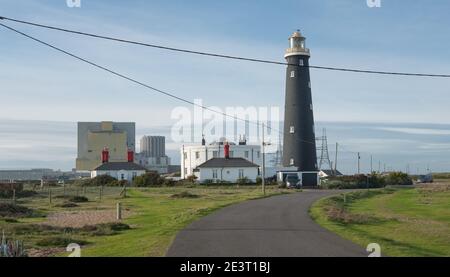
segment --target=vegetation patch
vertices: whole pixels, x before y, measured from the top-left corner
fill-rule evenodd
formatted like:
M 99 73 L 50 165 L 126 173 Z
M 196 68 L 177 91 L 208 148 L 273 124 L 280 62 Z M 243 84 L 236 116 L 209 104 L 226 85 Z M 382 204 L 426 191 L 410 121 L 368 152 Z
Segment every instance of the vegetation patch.
M 75 243 L 80 245 L 84 245 L 88 244 L 88 242 L 83 240 L 74 239 L 67 237 L 59 236 L 55 236 L 53 237 L 48 237 L 41 239 L 36 242 L 36 245 L 42 247 L 65 247 L 72 243 Z
M 181 198 L 198 198 L 201 196 L 194 194 L 193 194 L 187 191 L 183 191 L 183 192 L 175 194 L 172 195 L 171 198 L 176 198 L 174 199 Z
M 55 205 L 55 207 L 67 208 L 71 208 L 78 207 L 80 206 L 75 203 L 71 202 L 65 202 L 60 204 Z
M 87 202 L 90 200 L 86 197 L 82 196 L 74 196 L 70 198 L 69 197 L 69 201 L 75 203 L 82 203 Z
M 26 207 L 13 204 L 5 203 L 0 203 L 0 217 L 15 218 L 31 217 L 35 215 L 35 211 L 31 209 Z

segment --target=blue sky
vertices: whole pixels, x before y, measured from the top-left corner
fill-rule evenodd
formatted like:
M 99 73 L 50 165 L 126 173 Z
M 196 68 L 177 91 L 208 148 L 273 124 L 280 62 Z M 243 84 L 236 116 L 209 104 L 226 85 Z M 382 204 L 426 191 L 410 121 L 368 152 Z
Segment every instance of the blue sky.
M 282 61 L 288 37 L 294 30 L 301 29 L 312 52 L 311 64 L 316 65 L 381 70 L 450 74 L 450 19 L 447 14 L 450 9 L 450 2 L 443 0 L 426 1 L 396 0 L 382 0 L 382 8 L 368 8 L 365 0 L 243 1 L 130 1 L 82 0 L 82 8 L 68 8 L 64 0 L 31 1 L 21 0 L 0 0 L 0 15 L 85 31 L 176 47 Z M 175 122 L 169 117 L 172 109 L 183 104 L 109 75 L 0 28 L 0 96 L 1 102 L 0 119 L 29 121 L 64 122 L 111 120 L 137 122 L 137 127 L 154 133 Z M 102 41 L 5 22 L 10 25 L 87 58 L 187 99 L 201 98 L 207 106 L 284 106 L 284 66 L 256 64 L 188 55 Z M 311 72 L 315 117 L 318 122 L 340 122 L 382 124 L 387 128 L 401 128 L 397 124 L 412 124 L 426 134 L 412 134 L 392 129 L 369 143 L 355 142 L 337 133 L 330 132 L 330 141 L 340 141 L 350 149 L 373 152 L 370 147 L 384 148 L 386 153 L 391 152 L 397 135 L 401 134 L 407 139 L 413 135 L 415 140 L 425 144 L 450 138 L 445 132 L 436 134 L 435 129 L 447 129 L 450 122 L 450 79 L 381 76 L 313 70 Z M 12 149 L 5 141 L 0 148 L 0 167 L 7 167 L 8 161 L 3 154 Z M 392 163 L 405 164 L 410 156 L 388 158 Z M 439 161 L 449 154 L 446 149 L 431 155 Z M 409 150 L 422 157 L 428 155 L 418 146 Z M 34 144 L 36 151 L 46 152 Z M 40 156 L 52 161 L 45 153 Z M 67 156 L 63 168 L 68 168 Z M 372 133 L 364 132 L 369 139 Z M 56 140 L 49 145 L 59 145 Z M 35 166 L 24 162 L 23 166 Z

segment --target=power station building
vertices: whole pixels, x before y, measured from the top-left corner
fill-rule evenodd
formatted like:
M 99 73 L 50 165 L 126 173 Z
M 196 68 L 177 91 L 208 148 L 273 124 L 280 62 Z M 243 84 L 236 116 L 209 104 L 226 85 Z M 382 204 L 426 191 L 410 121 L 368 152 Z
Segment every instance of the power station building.
M 143 136 L 140 141 L 140 153 L 136 154 L 135 162 L 139 164 L 147 169 L 151 171 L 156 171 L 161 174 L 165 174 L 169 173 L 170 162 L 170 158 L 166 156 L 165 145 L 165 136 Z
M 112 162 L 128 162 L 127 152 L 131 151 L 135 152 L 135 123 L 131 122 L 115 122 L 106 121 L 102 122 L 78 122 L 78 152 L 76 162 L 76 171 L 91 171 L 102 164 L 101 156 L 102 152 L 106 147 L 109 151 L 109 160 Z
M 303 186 L 316 186 L 319 182 L 315 137 L 315 131 L 309 67 L 310 50 L 305 45 L 305 39 L 299 31 L 295 31 L 289 38 L 289 47 L 286 51 L 284 56 L 288 64 L 286 74 L 286 85 L 284 131 L 283 156 L 283 166 L 276 175 L 279 182 L 284 182 L 287 177 L 294 175 Z

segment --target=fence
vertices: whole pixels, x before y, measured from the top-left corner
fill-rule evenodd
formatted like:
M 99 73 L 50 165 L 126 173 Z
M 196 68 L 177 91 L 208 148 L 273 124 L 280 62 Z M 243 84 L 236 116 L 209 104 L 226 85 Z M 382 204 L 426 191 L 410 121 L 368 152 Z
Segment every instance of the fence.
M 0 203 L 15 203 L 27 200 L 32 200 L 39 199 L 43 200 L 47 199 L 49 203 L 51 203 L 59 199 L 65 199 L 82 196 L 88 198 L 89 201 L 101 201 L 105 198 L 112 197 L 117 197 L 124 196 L 127 190 L 122 187 L 109 187 L 105 186 L 87 187 L 83 187 L 71 184 L 67 184 L 65 185 L 50 186 L 44 185 L 43 187 L 34 185 L 25 185 L 23 189 L 19 192 L 13 191 L 6 197 L 0 197 Z

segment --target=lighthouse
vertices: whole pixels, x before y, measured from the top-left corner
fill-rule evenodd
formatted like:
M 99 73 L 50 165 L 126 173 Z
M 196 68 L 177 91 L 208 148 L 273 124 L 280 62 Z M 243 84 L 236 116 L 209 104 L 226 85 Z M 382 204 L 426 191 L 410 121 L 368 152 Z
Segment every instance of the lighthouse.
M 319 182 L 317 166 L 317 156 L 316 151 L 314 123 L 309 66 L 310 50 L 306 48 L 305 39 L 298 29 L 289 38 L 289 47 L 286 51 L 284 56 L 288 63 L 286 75 L 285 108 L 283 154 L 283 166 L 278 173 L 278 181 L 284 182 L 288 179 L 300 186 L 316 186 Z

